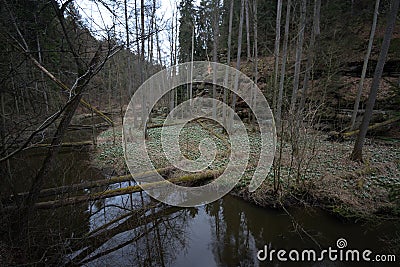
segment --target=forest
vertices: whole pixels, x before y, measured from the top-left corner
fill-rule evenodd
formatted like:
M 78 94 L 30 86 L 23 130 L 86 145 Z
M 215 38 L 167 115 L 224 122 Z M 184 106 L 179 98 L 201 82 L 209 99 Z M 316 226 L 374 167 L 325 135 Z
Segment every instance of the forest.
M 369 261 L 381 261 L 382 266 L 395 266 L 400 257 L 400 46 L 399 0 L 89 0 L 0 0 L 0 266 L 270 266 L 378 266 Z M 359 260 L 319 258 L 315 255 L 329 247 L 337 248 L 347 256 L 359 250 Z M 278 256 L 267 257 L 267 251 L 299 250 L 295 259 L 289 255 L 285 262 Z M 314 250 L 318 253 L 305 259 L 302 251 Z M 369 260 L 360 256 L 367 250 L 371 252 Z

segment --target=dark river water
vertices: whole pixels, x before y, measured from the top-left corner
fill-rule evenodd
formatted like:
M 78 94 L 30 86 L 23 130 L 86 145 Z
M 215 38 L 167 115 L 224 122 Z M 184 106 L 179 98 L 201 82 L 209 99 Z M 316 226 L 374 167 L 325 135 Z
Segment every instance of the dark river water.
M 288 210 L 290 216 L 286 211 L 261 208 L 235 197 L 228 195 L 213 203 L 195 208 L 182 208 L 166 206 L 151 200 L 146 195 L 137 193 L 88 202 L 79 205 L 64 207 L 52 210 L 41 210 L 31 228 L 32 240 L 36 240 L 38 251 L 47 251 L 45 255 L 52 261 L 57 260 L 59 265 L 70 264 L 89 266 L 185 266 L 193 267 L 234 266 L 389 266 L 388 263 L 367 262 L 331 261 L 326 254 L 320 261 L 292 262 L 278 260 L 275 253 L 272 261 L 267 257 L 264 261 L 257 259 L 257 253 L 262 259 L 266 252 L 286 250 L 286 260 L 291 250 L 297 250 L 301 254 L 304 249 L 315 251 L 318 258 L 322 250 L 331 248 L 339 251 L 337 240 L 348 243 L 342 249 L 343 254 L 349 249 L 363 251 L 367 249 L 372 251 L 371 258 L 378 254 L 391 254 L 391 243 L 387 241 L 400 233 L 399 222 L 375 222 L 366 224 L 349 222 L 345 222 L 320 210 L 305 207 Z M 74 149 L 66 148 L 58 155 L 56 167 L 46 184 L 47 188 L 89 180 L 104 179 L 105 175 L 90 165 L 89 156 L 90 151 L 86 148 Z M 43 148 L 29 151 L 12 162 L 12 169 L 21 177 L 28 177 L 34 175 L 41 163 L 43 156 Z M 21 179 L 17 185 L 17 191 L 24 191 L 28 189 L 27 179 Z M 80 139 L 90 140 L 90 132 L 80 132 Z M 112 188 L 129 185 L 127 183 L 111 185 Z M 152 208 L 140 210 L 144 203 Z M 106 190 L 99 187 L 97 191 Z

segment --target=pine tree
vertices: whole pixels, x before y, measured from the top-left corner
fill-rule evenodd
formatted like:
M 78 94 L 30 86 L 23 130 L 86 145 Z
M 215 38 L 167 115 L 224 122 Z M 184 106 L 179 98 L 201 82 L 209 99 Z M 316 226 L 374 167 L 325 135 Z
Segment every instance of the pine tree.
M 179 7 L 180 16 L 179 21 L 179 34 L 178 38 L 179 44 L 179 62 L 186 62 L 190 60 L 191 54 L 191 43 L 190 41 L 192 38 L 193 27 L 195 27 L 195 9 L 193 4 L 193 0 L 181 0 Z

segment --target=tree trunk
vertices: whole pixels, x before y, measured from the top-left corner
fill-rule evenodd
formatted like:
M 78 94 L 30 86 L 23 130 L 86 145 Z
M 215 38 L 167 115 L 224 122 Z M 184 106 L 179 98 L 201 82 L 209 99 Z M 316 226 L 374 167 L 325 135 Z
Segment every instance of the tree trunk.
M 310 44 L 308 49 L 306 67 L 303 83 L 302 93 L 298 110 L 298 116 L 304 110 L 307 94 L 309 81 L 311 74 L 311 69 L 313 68 L 314 62 L 314 57 L 316 48 L 317 48 L 315 44 L 317 38 L 320 33 L 319 24 L 319 12 L 321 4 L 321 0 L 314 0 L 313 21 L 313 25 L 311 33 Z
M 141 62 L 144 63 L 145 57 L 145 21 L 145 9 L 144 0 L 141 0 Z M 141 79 L 141 82 L 143 82 L 143 79 Z
M 246 32 L 247 50 L 247 59 L 248 61 L 251 60 L 251 52 L 250 35 L 250 31 L 249 14 L 249 0 L 245 0 L 245 4 L 246 20 Z
M 148 189 L 152 189 L 163 185 L 168 182 L 175 183 L 190 183 L 199 182 L 217 177 L 222 173 L 222 170 L 211 170 L 200 173 L 190 174 L 166 180 L 148 183 L 140 186 L 136 185 L 102 191 L 88 195 L 77 196 L 73 197 L 36 203 L 34 208 L 42 209 L 46 209 L 59 207 L 67 205 L 72 205 L 84 202 L 96 200 L 118 196 L 132 193 L 141 192 L 143 191 L 143 188 Z
M 130 49 L 129 28 L 128 15 L 128 11 L 127 0 L 124 0 L 124 11 L 125 23 L 126 41 L 126 48 L 128 51 L 129 53 Z M 127 61 L 127 78 L 129 96 L 133 94 L 132 86 L 131 71 L 131 67 L 130 56 L 128 55 L 126 59 Z
M 174 16 L 176 15 L 173 11 L 171 22 L 171 32 L 169 40 L 170 40 L 170 65 L 173 66 L 177 63 L 174 60 L 174 37 Z M 170 111 L 171 113 L 175 106 L 175 89 L 173 89 L 169 91 L 169 113 Z M 175 76 L 175 68 L 173 68 L 173 76 Z
M 77 95 L 68 103 L 63 116 L 60 122 L 56 132 L 54 135 L 48 152 L 41 168 L 36 176 L 33 181 L 27 198 L 25 202 L 26 206 L 29 208 L 33 206 L 37 199 L 41 188 L 45 179 L 48 175 L 54 164 L 55 155 L 56 156 L 61 145 L 63 136 L 69 124 L 82 96 L 82 93 L 77 93 Z M 77 87 L 81 92 L 84 87 L 81 81 Z
M 372 130 L 377 129 L 381 127 L 385 126 L 398 121 L 400 120 L 400 116 L 378 123 L 376 123 L 372 125 L 368 126 L 368 130 Z M 340 137 L 344 138 L 349 137 L 354 135 L 359 134 L 360 130 L 358 130 L 360 129 L 352 131 L 343 133 L 338 135 L 338 137 Z
M 42 51 L 38 34 L 36 34 L 37 47 L 38 51 L 38 60 L 40 64 L 43 64 L 42 57 Z M 45 86 L 43 86 L 43 95 L 45 102 L 46 108 L 46 112 L 49 113 L 49 105 L 48 98 Z M 44 75 L 42 71 L 41 73 L 41 78 L 43 85 L 44 83 Z M 37 82 L 36 83 L 37 85 Z
M 363 67 L 360 81 L 357 93 L 353 111 L 351 119 L 350 128 L 350 130 L 354 130 L 356 118 L 363 88 L 364 81 L 366 74 L 368 63 L 368 62 L 372 48 L 377 22 L 378 15 L 379 11 L 379 6 L 380 0 L 376 0 L 374 13 L 372 26 L 371 29 L 368 46 L 367 52 L 364 59 Z
M 151 23 L 149 33 L 150 37 L 149 35 L 150 40 L 149 55 L 150 65 L 153 66 L 153 52 L 154 40 L 155 22 L 156 2 L 156 0 L 153 0 L 152 10 L 151 19 Z
M 299 28 L 297 44 L 296 49 L 296 56 L 293 86 L 291 101 L 291 108 L 290 106 L 291 115 L 295 115 L 295 109 L 297 97 L 297 93 L 299 85 L 300 75 L 301 65 L 302 51 L 304 39 L 304 35 L 306 23 L 306 14 L 307 0 L 302 0 L 301 5 L 301 12 Z
M 369 97 L 366 104 L 365 113 L 360 127 L 360 131 L 358 136 L 352 153 L 350 157 L 352 160 L 359 161 L 363 161 L 362 154 L 362 150 L 365 140 L 366 135 L 374 106 L 384 66 L 388 52 L 393 31 L 396 21 L 399 5 L 400 0 L 392 0 L 391 7 L 388 18 L 387 25 L 381 49 L 373 78 Z
M 257 0 L 253 0 L 253 7 L 254 17 L 253 15 L 254 20 L 253 24 L 254 28 L 254 81 L 257 86 L 258 78 L 258 36 L 257 27 L 258 23 L 257 18 Z M 253 88 L 252 91 L 252 102 L 254 109 L 256 108 L 256 104 L 255 93 L 256 88 Z M 249 119 L 254 120 L 255 120 L 254 116 L 253 116 Z M 251 113 L 250 111 L 249 114 Z
M 141 0 L 140 12 L 141 22 L 140 24 L 141 28 L 141 32 L 140 36 L 141 40 L 140 63 L 141 67 L 139 67 L 140 73 L 140 85 L 142 85 L 144 81 L 144 75 L 146 70 L 145 57 L 145 23 L 144 25 L 145 19 L 145 11 L 144 0 Z M 142 103 L 141 120 L 140 127 L 145 127 L 143 126 L 147 124 L 146 117 L 147 112 L 148 114 L 147 105 L 147 94 L 142 94 Z M 147 132 L 146 130 L 144 134 L 147 139 Z
M 190 101 L 192 101 L 193 95 L 193 67 L 194 55 L 194 51 L 195 33 L 195 28 L 193 24 L 192 36 L 191 45 L 191 67 L 190 76 L 190 80 L 189 97 Z M 215 61 L 217 60 L 216 57 L 216 51 L 215 54 Z M 193 102 L 190 102 L 190 106 L 192 103 Z M 215 85 L 215 81 L 214 79 L 214 83 Z M 215 78 L 215 75 L 214 76 Z
M 275 46 L 274 51 L 275 62 L 274 73 L 274 84 L 273 91 L 274 89 L 273 96 L 273 108 L 275 112 L 277 105 L 278 80 L 279 68 L 279 64 L 280 44 L 280 35 L 281 22 L 282 0 L 278 0 L 277 5 L 276 26 Z
M 28 222 L 32 212 L 32 208 L 38 197 L 40 191 L 44 182 L 48 177 L 49 173 L 53 167 L 56 155 L 58 154 L 63 137 L 80 102 L 84 91 L 92 77 L 97 73 L 99 66 L 103 66 L 105 62 L 98 66 L 100 59 L 101 46 L 100 45 L 86 68 L 85 65 L 68 36 L 65 26 L 65 18 L 62 10 L 58 6 L 57 1 L 51 1 L 60 23 L 70 51 L 74 56 L 75 62 L 77 66 L 77 74 L 78 74 L 75 85 L 71 89 L 75 94 L 64 107 L 63 111 L 63 115 L 53 136 L 50 147 L 40 169 L 37 174 L 33 179 L 28 195 L 24 201 L 24 212 L 27 218 L 26 222 Z
M 289 35 L 290 18 L 291 0 L 288 0 L 287 5 L 285 23 L 285 30 L 283 48 L 283 52 L 281 70 L 281 74 L 279 88 L 279 92 L 277 106 L 276 121 L 277 129 L 281 129 L 281 117 L 282 103 L 284 87 L 285 77 L 286 66 L 287 56 L 287 51 Z
M 160 71 L 163 67 L 162 57 L 161 54 L 161 50 L 159 38 L 159 29 L 157 24 L 155 20 L 156 41 L 157 53 L 157 63 L 160 64 Z
M 217 50 L 218 52 L 218 45 L 219 25 L 219 0 L 214 0 L 213 15 L 213 29 L 214 33 L 212 34 L 214 35 L 213 42 L 213 61 L 216 62 L 218 61 Z M 217 99 L 216 85 L 217 69 L 215 63 L 213 66 L 213 87 L 212 91 L 213 99 Z M 216 101 L 213 101 L 213 106 L 212 115 L 213 119 L 216 119 L 217 109 L 216 105 Z
M 227 65 L 230 66 L 231 56 L 231 46 L 232 30 L 233 18 L 233 14 L 234 0 L 230 0 L 229 22 L 228 31 L 228 36 L 227 45 L 228 49 L 227 54 Z M 227 101 L 228 95 L 228 89 L 224 88 L 223 91 L 223 102 L 228 105 Z M 226 107 L 224 104 L 223 109 L 223 115 L 224 125 L 227 126 L 227 114 Z M 225 75 L 224 82 L 225 86 L 227 86 L 228 80 L 228 70 L 227 68 Z
M 78 78 L 76 83 L 76 87 L 74 88 L 75 96 L 66 104 L 63 115 L 51 142 L 51 145 L 40 169 L 38 173 L 33 180 L 32 184 L 30 188 L 29 193 L 25 201 L 25 205 L 28 210 L 31 208 L 36 201 L 44 181 L 47 177 L 54 164 L 55 157 L 60 149 L 63 137 L 70 123 L 75 111 L 79 104 L 82 97 L 83 92 L 90 80 L 93 76 L 95 72 L 95 68 L 99 61 L 100 46 L 98 50 L 89 64 L 89 69 L 85 70 L 78 64 Z M 29 211 L 28 215 L 29 218 Z
M 51 196 L 58 196 L 57 198 L 64 194 L 68 194 L 68 195 L 76 193 L 81 190 L 107 186 L 114 184 L 131 181 L 138 179 L 150 178 L 158 174 L 163 175 L 167 175 L 174 169 L 171 167 L 166 167 L 151 171 L 141 172 L 142 173 L 131 174 L 120 176 L 116 176 L 104 179 L 84 182 L 77 184 L 66 185 L 57 187 L 42 189 L 39 194 L 39 198 L 45 198 Z M 16 193 L 9 197 L 11 199 L 25 197 L 30 193 L 28 192 L 23 192 L 21 193 Z
M 237 54 L 237 58 L 236 69 L 240 71 L 241 57 L 242 40 L 243 30 L 244 12 L 245 0 L 241 0 L 240 18 L 239 23 L 238 44 Z M 237 97 L 235 93 L 233 94 L 232 95 L 232 103 L 231 108 L 232 106 L 232 111 L 230 115 L 229 126 L 230 130 L 232 128 L 234 121 L 234 114 Z M 235 91 L 238 89 L 238 74 L 237 76 L 236 74 L 234 87 Z

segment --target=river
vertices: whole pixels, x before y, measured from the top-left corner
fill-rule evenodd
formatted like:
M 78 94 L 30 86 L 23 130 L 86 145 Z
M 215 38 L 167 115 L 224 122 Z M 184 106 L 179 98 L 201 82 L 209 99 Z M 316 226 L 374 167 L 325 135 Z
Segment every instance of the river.
M 286 250 L 286 259 L 290 251 L 315 250 L 317 257 L 323 249 L 338 249 L 337 240 L 348 243 L 342 249 L 372 250 L 372 255 L 381 254 L 390 254 L 390 244 L 386 241 L 400 231 L 399 223 L 394 221 L 359 223 L 345 221 L 333 216 L 322 210 L 305 206 L 288 209 L 288 211 L 262 208 L 231 195 L 226 196 L 210 204 L 193 208 L 180 208 L 162 205 L 142 194 L 136 194 L 119 196 L 51 210 L 40 210 L 30 229 L 33 250 L 49 261 L 62 265 L 67 264 L 90 266 L 202 266 L 360 266 L 360 262 L 330 261 L 327 255 L 321 261 L 292 263 L 280 261 L 274 253 L 272 265 L 268 256 L 264 261 L 257 259 L 257 253 L 261 258 L 266 255 L 264 250 Z M 80 182 L 88 180 L 103 179 L 113 171 L 106 174 L 91 166 L 89 159 L 90 150 L 86 148 L 63 148 L 57 159 L 56 166 L 51 174 L 51 179 L 46 182 L 46 187 L 51 187 Z M 26 191 L 28 187 L 27 177 L 31 177 L 38 171 L 45 149 L 31 149 L 11 161 L 11 167 L 20 179 L 16 186 L 17 192 Z M 90 131 L 69 132 L 69 139 L 90 140 Z M 152 207 L 145 210 L 131 211 L 142 207 L 143 203 Z M 128 183 L 112 184 L 113 188 L 129 185 Z M 375 266 L 375 262 L 371 262 L 370 266 Z M 97 191 L 106 189 L 98 187 Z

